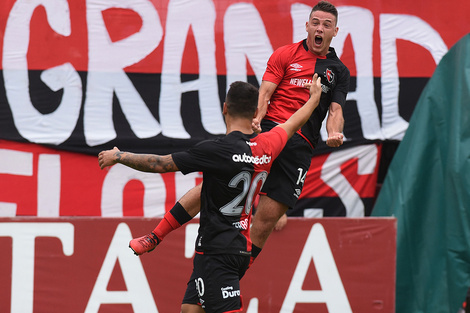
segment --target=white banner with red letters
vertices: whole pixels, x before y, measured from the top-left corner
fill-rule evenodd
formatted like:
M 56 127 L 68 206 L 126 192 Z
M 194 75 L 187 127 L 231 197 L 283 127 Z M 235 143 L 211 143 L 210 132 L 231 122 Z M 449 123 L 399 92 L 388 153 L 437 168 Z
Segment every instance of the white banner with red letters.
M 1 64 L 0 91 L 0 138 L 52 145 L 67 150 L 96 153 L 105 146 L 117 145 L 123 149 L 167 153 L 186 148 L 198 141 L 225 133 L 221 108 L 227 88 L 234 80 L 247 80 L 259 86 L 269 56 L 279 46 L 305 39 L 305 24 L 311 8 L 318 1 L 272 0 L 239 1 L 185 0 L 103 0 L 49 1 L 3 0 L 0 5 L 0 56 Z M 349 144 L 359 144 L 369 140 L 401 139 L 407 127 L 409 118 L 421 91 L 437 64 L 450 47 L 470 30 L 470 22 L 466 14 L 470 9 L 469 1 L 457 1 L 455 10 L 443 10 L 439 1 L 417 0 L 411 6 L 407 0 L 387 1 L 335 0 L 339 15 L 339 32 L 332 45 L 351 72 L 351 85 L 345 110 L 346 122 L 344 131 Z M 322 139 L 327 135 L 323 127 Z
M 103 170 L 99 167 L 97 157 L 73 152 L 62 151 L 37 145 L 0 140 L 0 216 L 36 216 L 40 217 L 83 216 L 119 217 L 134 216 L 153 217 L 162 216 L 190 189 L 202 181 L 202 173 L 195 173 L 184 175 L 178 172 L 161 174 L 140 172 L 119 164 Z M 314 158 L 305 180 L 305 189 L 301 196 L 297 205 L 290 215 L 308 217 L 335 216 L 362 217 L 370 215 L 376 190 L 376 185 L 380 156 L 380 146 L 372 144 L 352 147 L 335 152 L 323 154 Z
M 96 218 L 86 217 L 45 219 L 16 217 L 12 218 L 0 218 L 0 290 L 0 312 L 23 313 L 43 312 L 54 313 L 107 313 L 156 313 L 179 312 L 181 302 L 192 268 L 192 260 L 198 225 L 196 219 L 168 235 L 155 251 L 137 258 L 128 247 L 128 243 L 133 237 L 140 236 L 153 229 L 160 219 L 138 218 Z M 272 234 L 260 255 L 241 281 L 241 291 L 245 313 L 291 313 L 314 312 L 323 313 L 374 312 L 395 313 L 395 274 L 396 220 L 392 218 L 341 218 L 299 219 L 295 218 L 281 231 Z

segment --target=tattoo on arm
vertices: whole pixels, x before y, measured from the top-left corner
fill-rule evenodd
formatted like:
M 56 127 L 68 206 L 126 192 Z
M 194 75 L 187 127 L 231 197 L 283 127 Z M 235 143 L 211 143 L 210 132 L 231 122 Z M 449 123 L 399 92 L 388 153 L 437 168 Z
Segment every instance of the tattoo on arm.
M 117 160 L 117 162 L 130 167 L 137 170 L 145 172 L 155 172 L 157 173 L 174 172 L 179 170 L 176 165 L 173 161 L 171 155 L 167 155 L 163 156 L 150 154 L 137 154 L 126 152 L 122 152 L 120 151 L 115 153 Z
M 116 156 L 116 160 L 119 164 L 120 163 L 122 154 L 124 153 L 120 151 L 117 151 L 114 155 Z

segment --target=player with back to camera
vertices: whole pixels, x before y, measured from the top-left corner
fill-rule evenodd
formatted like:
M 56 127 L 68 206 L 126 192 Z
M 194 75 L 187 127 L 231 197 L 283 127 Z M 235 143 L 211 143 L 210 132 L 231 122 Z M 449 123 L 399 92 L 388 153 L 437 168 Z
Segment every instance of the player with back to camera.
M 256 134 L 252 128 L 252 120 L 257 111 L 258 88 L 244 82 L 235 82 L 230 85 L 223 108 L 226 125 L 226 136 L 217 139 L 204 141 L 185 151 L 167 155 L 137 154 L 121 151 L 117 148 L 100 152 L 98 157 L 100 168 L 104 168 L 119 163 L 141 171 L 161 173 L 180 171 L 186 173 L 203 171 L 203 180 L 201 194 L 200 224 L 195 246 L 196 252 L 193 262 L 193 271 L 188 283 L 181 310 L 184 313 L 215 312 L 241 312 L 242 308 L 239 282 L 249 266 L 252 247 L 250 236 L 251 210 L 253 201 L 268 176 L 272 163 L 282 150 L 288 140 L 308 119 L 318 105 L 321 93 L 320 79 L 316 73 L 305 85 L 308 89 L 309 98 L 287 121 L 278 125 L 267 132 Z M 162 227 L 171 227 L 181 225 L 192 218 L 181 205 L 177 205 L 167 213 L 161 223 Z M 155 247 L 161 240 L 158 231 L 130 242 L 130 246 L 138 256 L 143 253 L 142 247 Z

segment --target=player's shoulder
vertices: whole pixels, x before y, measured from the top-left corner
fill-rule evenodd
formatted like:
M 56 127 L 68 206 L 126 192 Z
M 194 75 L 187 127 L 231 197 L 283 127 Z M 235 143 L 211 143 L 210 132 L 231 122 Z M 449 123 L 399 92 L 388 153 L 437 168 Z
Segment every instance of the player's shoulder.
M 326 56 L 326 59 L 330 61 L 338 63 L 340 66 L 347 67 L 344 64 L 337 55 L 335 49 L 332 47 L 329 48 L 329 52 Z
M 261 151 L 269 155 L 278 155 L 279 153 L 284 147 L 288 139 L 287 132 L 281 127 L 275 127 L 270 130 L 263 132 L 258 135 L 254 141 L 253 145 L 252 150 Z
M 327 60 L 336 64 L 337 69 L 344 74 L 349 75 L 350 72 L 346 65 L 343 63 L 337 55 L 335 49 L 332 47 L 329 48 L 329 52 L 327 55 Z
M 266 142 L 272 143 L 273 138 L 287 136 L 287 134 L 285 130 L 281 127 L 274 127 L 268 131 L 260 133 L 257 138 L 257 140 L 264 141 L 268 141 Z
M 228 139 L 226 135 L 220 135 L 222 136 L 217 136 L 209 139 L 205 139 L 198 142 L 191 147 L 190 150 L 197 151 L 213 151 L 218 149 L 216 148 L 226 145 L 230 145 L 229 140 L 230 142 L 230 138 L 229 137 Z

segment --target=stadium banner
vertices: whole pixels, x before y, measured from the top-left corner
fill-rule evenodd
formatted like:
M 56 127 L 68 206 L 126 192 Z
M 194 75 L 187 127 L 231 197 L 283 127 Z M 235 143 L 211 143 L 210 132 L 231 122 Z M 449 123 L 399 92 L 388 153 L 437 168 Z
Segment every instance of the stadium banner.
M 139 218 L 99 218 L 87 217 L 65 218 L 39 218 L 17 217 L 13 218 L 0 218 L 0 245 L 2 252 L 0 256 L 0 311 L 15 313 L 49 312 L 122 313 L 139 313 L 178 312 L 191 270 L 198 224 L 197 218 L 168 235 L 155 251 L 137 258 L 128 247 L 128 241 L 153 229 L 159 219 Z M 395 274 L 396 220 L 392 218 L 329 218 L 313 219 L 295 218 L 281 231 L 273 233 L 258 258 L 241 281 L 241 291 L 245 313 L 263 313 L 316 312 L 323 313 L 374 312 L 395 313 Z M 236 289 L 220 291 L 227 296 Z
M 161 217 L 172 208 L 176 201 L 190 189 L 202 181 L 202 173 L 195 173 L 184 175 L 179 172 L 162 174 L 140 172 L 120 164 L 101 170 L 98 164 L 97 156 L 59 150 L 34 144 L 0 140 L 0 215 L 5 217 L 22 216 L 54 217 L 65 216 L 87 216 L 120 217 L 136 216 L 145 217 Z M 380 145 L 372 144 L 353 147 L 335 152 L 327 153 L 315 158 L 307 174 L 299 173 L 300 179 L 305 178 L 305 189 L 291 215 L 309 217 L 336 216 L 361 217 L 370 215 L 374 200 L 379 162 Z
M 379 171 L 382 144 L 365 144 L 319 155 L 313 158 L 305 180 L 304 188 L 295 207 L 287 213 L 291 216 L 314 217 L 330 217 L 335 216 L 358 217 L 370 216 L 373 208 L 377 191 L 377 182 Z
M 268 57 L 273 51 L 283 45 L 305 38 L 305 23 L 311 8 L 317 1 L 271 0 L 192 0 L 98 0 L 50 1 L 1 0 L 0 5 L 0 138 L 2 147 L 0 161 L 0 216 L 25 215 L 52 216 L 88 215 L 93 216 L 157 216 L 200 179 L 200 175 L 182 177 L 178 174 L 143 176 L 117 168 L 109 175 L 96 171 L 93 156 L 114 146 L 126 151 L 165 154 L 185 149 L 204 139 L 214 138 L 226 132 L 221 110 L 227 88 L 234 80 L 245 80 L 259 87 Z M 375 193 L 377 162 L 366 164 L 361 158 L 374 160 L 382 140 L 401 140 L 419 95 L 442 57 L 450 47 L 470 29 L 470 21 L 466 15 L 470 8 L 470 1 L 458 1 L 459 10 L 442 10 L 442 4 L 436 1 L 416 0 L 411 7 L 408 0 L 386 1 L 334 0 L 339 12 L 339 32 L 331 44 L 351 72 L 351 85 L 344 111 L 346 139 L 342 149 L 378 143 L 376 148 L 368 146 L 369 156 L 362 149 L 352 150 L 350 159 L 325 145 L 326 131 L 323 125 L 320 142 L 304 190 L 294 216 L 362 216 L 370 213 Z M 334 175 L 343 159 L 350 167 L 346 172 L 343 163 L 339 177 Z M 119 190 L 117 198 L 109 193 L 110 186 Z M 16 152 L 17 143 L 30 144 Z M 149 187 L 159 193 L 147 193 Z M 130 208 L 134 204 L 144 209 Z
M 202 139 L 215 137 L 226 132 L 221 110 L 227 87 L 234 80 L 245 80 L 259 86 L 269 56 L 279 46 L 305 39 L 305 26 L 311 7 L 318 1 L 268 0 L 241 1 L 223 0 L 162 0 L 105 0 L 47 1 L 3 0 L 0 5 L 0 139 L 51 145 L 63 149 L 95 154 L 104 147 L 116 145 L 121 149 L 163 153 L 184 149 Z M 345 108 L 346 123 L 344 133 L 351 145 L 370 140 L 402 139 L 411 113 L 422 89 L 446 51 L 470 29 L 470 21 L 466 15 L 470 8 L 470 1 L 458 1 L 458 10 L 442 10 L 442 4 L 436 1 L 416 0 L 411 6 L 407 0 L 387 1 L 335 0 L 339 13 L 339 32 L 331 44 L 352 73 L 348 102 Z M 320 144 L 318 154 L 327 146 Z M 322 140 L 327 137 L 323 127 Z

